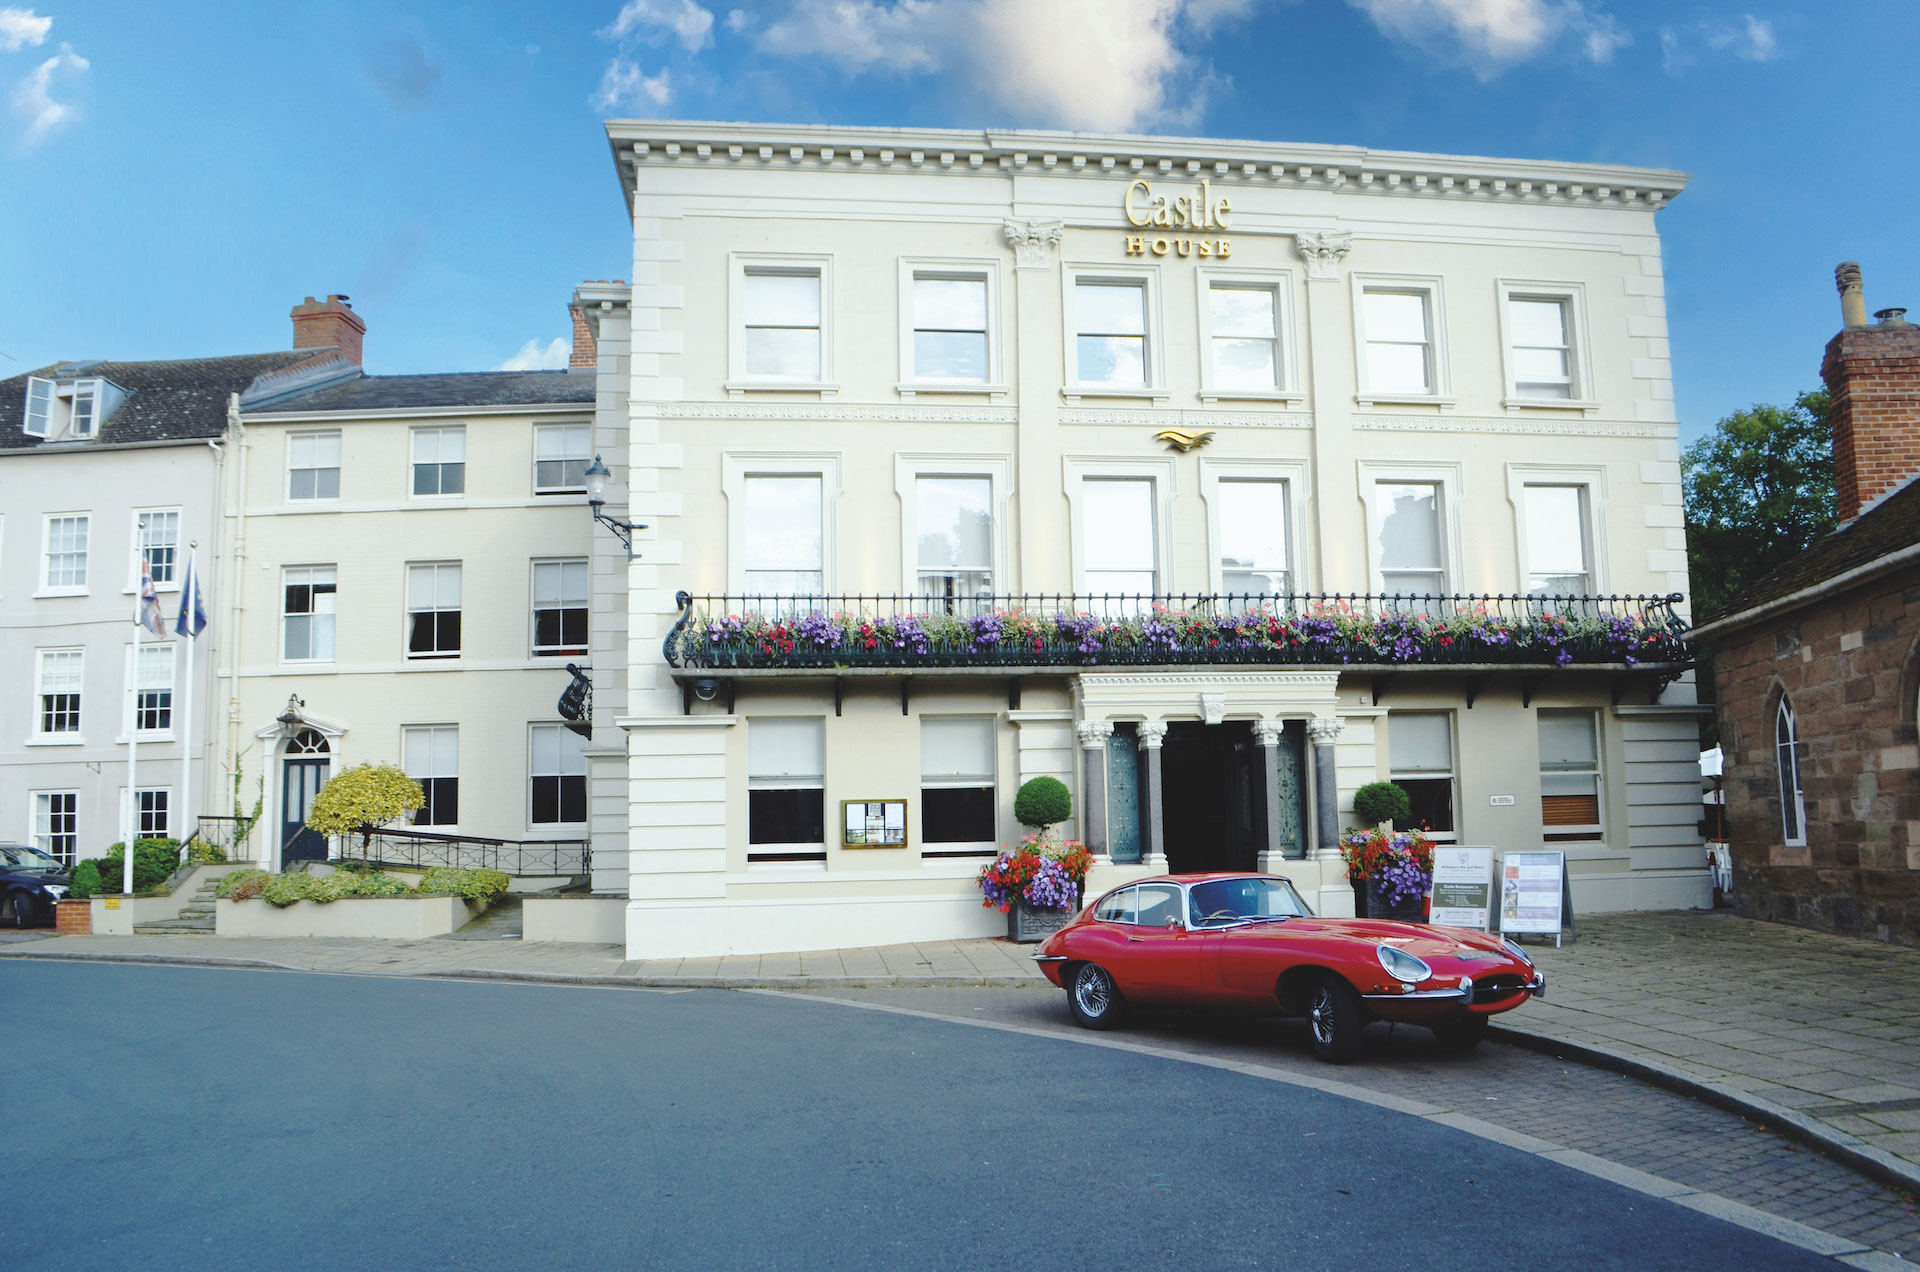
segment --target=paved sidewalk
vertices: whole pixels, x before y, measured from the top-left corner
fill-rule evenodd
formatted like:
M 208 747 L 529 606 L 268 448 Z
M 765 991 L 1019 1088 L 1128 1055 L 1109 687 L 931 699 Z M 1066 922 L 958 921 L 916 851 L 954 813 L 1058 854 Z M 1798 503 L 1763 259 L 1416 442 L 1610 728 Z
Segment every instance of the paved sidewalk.
M 1564 948 L 1528 947 L 1548 976 L 1548 998 L 1500 1017 L 1500 1025 L 1536 1045 L 1567 1046 L 1571 1054 L 1674 1080 L 1826 1143 L 1885 1177 L 1920 1186 L 1920 951 L 1865 943 L 1702 911 L 1601 915 L 1580 920 L 1580 939 Z M 1045 985 L 1026 947 L 992 939 L 807 953 L 709 959 L 625 961 L 621 947 L 445 939 L 390 941 L 194 937 L 57 937 L 0 934 L 0 955 L 200 963 L 363 974 L 466 976 L 632 986 L 737 987 Z

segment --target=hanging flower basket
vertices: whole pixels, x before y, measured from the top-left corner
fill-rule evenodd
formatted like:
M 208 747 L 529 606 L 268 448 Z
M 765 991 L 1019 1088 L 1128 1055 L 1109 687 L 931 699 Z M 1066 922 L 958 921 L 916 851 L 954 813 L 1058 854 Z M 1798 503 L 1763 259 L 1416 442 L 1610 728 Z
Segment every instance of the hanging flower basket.
M 1341 855 L 1356 891 L 1356 912 L 1366 917 L 1415 922 L 1426 922 L 1424 900 L 1433 880 L 1433 841 L 1420 830 L 1389 832 L 1377 828 L 1349 831 L 1341 840 Z

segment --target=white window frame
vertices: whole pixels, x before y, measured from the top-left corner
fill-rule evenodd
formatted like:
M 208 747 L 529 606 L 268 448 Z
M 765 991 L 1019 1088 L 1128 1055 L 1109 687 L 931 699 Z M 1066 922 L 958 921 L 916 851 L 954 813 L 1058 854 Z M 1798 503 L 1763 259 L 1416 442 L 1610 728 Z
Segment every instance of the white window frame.
M 334 665 L 338 658 L 340 631 L 340 571 L 338 563 L 315 563 L 283 565 L 279 573 L 277 603 L 277 651 L 279 664 L 292 666 L 326 667 Z M 286 621 L 290 616 L 286 609 L 286 591 L 289 573 L 295 571 L 330 570 L 334 573 L 333 656 L 328 658 L 288 658 L 286 652 Z M 310 609 L 305 616 L 311 617 L 319 612 Z M 309 637 L 308 648 L 313 648 Z
M 1798 726 L 1798 716 L 1790 701 L 1790 695 L 1782 692 L 1776 705 L 1772 730 L 1776 772 L 1776 787 L 1782 803 L 1782 826 L 1784 847 L 1801 848 L 1807 845 L 1807 816 L 1802 765 L 1804 747 Z M 1795 813 L 1798 835 L 1789 833 L 1786 817 L 1789 797 Z M 1779 731 L 1783 719 L 1789 731 L 1789 740 L 1784 744 L 1779 741 Z M 1792 789 L 1788 788 L 1788 770 L 1782 759 L 1790 760 L 1792 767 Z
M 837 810 L 827 796 L 829 785 L 827 778 L 828 754 L 827 728 L 824 716 L 801 714 L 775 714 L 743 718 L 746 725 L 743 760 L 746 775 L 742 837 L 745 842 L 748 869 L 821 869 L 830 846 L 838 847 Z M 821 772 L 819 785 L 792 780 L 758 777 L 753 774 L 750 737 L 755 723 L 795 720 L 809 720 L 818 726 L 821 739 Z M 751 791 L 769 789 L 796 790 L 820 790 L 822 803 L 822 840 L 816 842 L 800 841 L 752 841 Z M 800 856 L 800 860 L 782 860 L 778 858 Z
M 1510 413 L 1524 409 L 1578 410 L 1590 414 L 1600 410 L 1593 381 L 1585 285 L 1577 282 L 1556 282 L 1503 278 L 1496 280 L 1497 305 L 1504 384 L 1503 407 Z M 1522 397 L 1517 388 L 1513 333 L 1508 304 L 1512 299 L 1561 301 L 1566 319 L 1571 379 L 1569 399 Z
M 1368 274 L 1350 274 L 1357 391 L 1354 401 L 1361 406 L 1406 404 L 1423 404 L 1450 407 L 1458 400 L 1452 394 L 1443 280 L 1439 276 Z M 1420 293 L 1426 296 L 1431 361 L 1431 391 L 1424 394 L 1376 392 L 1369 385 L 1364 297 L 1368 291 Z
M 442 662 L 459 659 L 464 654 L 467 634 L 465 594 L 466 583 L 463 560 L 425 560 L 404 562 L 402 579 L 403 625 L 401 636 L 401 656 L 404 662 Z M 462 616 L 460 647 L 450 651 L 415 653 L 410 646 L 415 614 L 456 612 Z M 461 596 L 459 607 L 449 610 L 434 604 L 416 608 L 412 594 L 413 570 L 422 567 L 432 568 L 437 583 L 439 569 L 450 566 L 458 571 Z
M 53 415 L 56 397 L 57 383 L 53 380 L 45 377 L 29 376 L 26 389 L 26 402 L 23 408 L 22 429 L 24 435 L 46 439 L 53 435 Z M 35 412 L 36 396 L 40 399 L 39 410 Z M 39 428 L 33 426 L 37 417 Z
M 27 806 L 28 816 L 26 843 L 54 856 L 70 866 L 77 864 L 81 859 L 79 849 L 80 802 L 79 791 L 72 789 L 36 789 L 28 792 Z M 74 836 L 74 850 L 70 857 L 54 852 L 51 842 L 51 804 L 47 804 L 47 816 L 44 823 L 41 815 L 42 801 L 58 796 L 67 796 L 73 800 Z
M 155 578 L 154 583 L 156 593 L 171 593 L 179 590 L 185 565 L 184 545 L 181 540 L 184 536 L 184 509 L 178 506 L 138 507 L 132 510 L 130 524 L 131 544 L 129 558 L 130 573 L 126 593 L 131 594 L 138 589 L 140 581 L 139 565 L 145 559 L 146 545 L 142 540 L 141 517 L 148 514 L 172 514 L 175 518 L 174 558 L 172 577 L 165 581 Z
M 540 456 L 539 449 L 539 440 L 542 434 L 565 429 L 582 430 L 586 433 L 587 441 L 583 457 L 590 467 L 593 451 L 593 428 L 591 423 L 573 422 L 569 423 L 552 423 L 535 425 L 532 436 L 532 454 L 530 471 L 531 489 L 535 496 L 585 492 L 585 484 L 545 486 L 540 484 L 539 473 Z M 411 465 L 409 465 L 409 485 L 411 481 Z
M 930 720 L 963 720 L 980 722 L 988 729 L 993 769 L 986 786 L 994 791 L 994 834 L 985 840 L 954 840 L 928 841 L 924 833 L 926 802 L 923 794 L 918 795 L 921 813 L 921 855 L 934 858 L 994 855 L 998 845 L 1000 817 L 999 798 L 999 779 L 1002 769 L 1000 746 L 1002 731 L 1000 727 L 1001 717 L 993 713 L 941 712 L 920 714 L 917 746 L 924 740 L 926 723 Z M 932 789 L 974 790 L 982 788 L 980 783 L 969 781 L 928 781 L 922 757 L 916 792 Z
M 332 436 L 339 445 L 339 460 L 334 469 L 337 475 L 336 486 L 344 486 L 344 436 L 341 429 L 290 429 L 286 434 L 285 472 L 283 493 L 285 502 L 290 505 L 309 506 L 313 505 L 326 506 L 338 505 L 340 498 L 338 488 L 333 496 L 317 496 L 297 497 L 292 494 L 292 476 L 295 471 L 293 451 L 296 439 Z M 300 471 L 323 471 L 322 467 Z
M 38 572 L 39 587 L 35 593 L 36 597 L 84 596 L 89 594 L 92 575 L 91 558 L 94 543 L 90 511 L 61 511 L 43 513 L 40 564 Z M 83 582 L 77 584 L 52 584 L 51 579 L 51 530 L 53 521 L 76 518 L 85 522 L 87 538 L 86 557 Z
M 1369 589 L 1377 595 L 1386 592 L 1375 531 L 1378 484 L 1438 484 L 1441 502 L 1439 530 L 1443 538 L 1441 557 L 1445 573 L 1439 595 L 1461 595 L 1467 592 L 1461 541 L 1462 529 L 1461 507 L 1464 483 L 1463 465 L 1452 463 L 1395 463 L 1361 460 L 1357 462 L 1364 521 L 1363 532 L 1369 575 Z
M 1307 460 L 1205 459 L 1200 461 L 1200 494 L 1206 508 L 1209 570 L 1209 590 L 1217 594 L 1225 591 L 1221 561 L 1223 544 L 1219 487 L 1222 481 L 1264 481 L 1284 485 L 1291 591 L 1299 596 L 1313 592 L 1307 569 L 1310 556 L 1304 549 L 1310 524 L 1306 506 L 1313 496 Z
M 728 591 L 736 596 L 747 593 L 745 552 L 746 480 L 751 476 L 817 476 L 822 482 L 822 595 L 837 595 L 836 505 L 841 489 L 842 455 L 786 453 L 725 453 L 722 458 L 722 487 L 727 506 L 727 567 Z
M 132 838 L 173 838 L 172 832 L 174 828 L 172 817 L 174 806 L 171 786 L 140 787 L 130 795 L 126 787 L 122 786 L 119 790 L 121 809 L 121 824 L 125 834 Z M 160 795 L 166 798 L 166 824 L 157 835 L 149 836 L 140 832 L 140 811 L 138 799 L 140 795 Z
M 557 827 L 585 827 L 590 824 L 592 815 L 592 799 L 590 783 L 591 771 L 590 761 L 582 754 L 583 773 L 578 775 L 561 772 L 543 774 L 534 771 L 534 739 L 537 729 L 558 729 L 564 743 L 565 736 L 573 736 L 563 722 L 543 721 L 529 722 L 526 735 L 525 817 L 529 831 L 550 833 Z M 577 821 L 558 820 L 543 822 L 534 822 L 533 780 L 539 777 L 565 777 L 580 776 L 585 790 L 583 817 Z
M 461 781 L 460 732 L 458 723 L 408 724 L 400 726 L 400 764 L 407 775 L 422 783 L 425 792 L 424 780 L 451 778 L 455 783 L 455 800 L 457 805 L 461 799 L 459 785 Z M 451 731 L 454 736 L 454 770 L 452 774 L 429 773 L 424 775 L 414 772 L 408 764 L 408 749 L 409 735 L 416 732 L 430 732 Z M 459 824 L 459 818 L 449 822 L 415 822 L 409 813 L 405 826 L 427 826 L 436 833 L 451 833 Z M 529 758 L 528 807 L 529 819 L 531 815 L 531 762 Z M 530 749 L 532 735 L 530 727 L 528 736 Z M 429 753 L 433 749 L 429 742 Z
M 1387 732 L 1386 758 L 1389 771 L 1388 780 L 1396 782 L 1403 780 L 1437 780 L 1443 777 L 1451 783 L 1451 804 L 1455 826 L 1451 831 L 1428 831 L 1436 843 L 1448 844 L 1466 842 L 1465 813 L 1462 798 L 1460 737 L 1458 714 L 1450 708 L 1418 708 L 1386 711 Z M 1414 770 L 1395 770 L 1392 765 L 1392 720 L 1395 715 L 1441 716 L 1447 722 L 1450 766 L 1445 774 Z
M 1525 596 L 1532 573 L 1528 552 L 1528 528 L 1526 522 L 1525 489 L 1528 485 L 1582 487 L 1591 587 L 1594 594 L 1605 595 L 1610 593 L 1606 531 L 1608 497 L 1605 467 L 1510 463 L 1506 467 L 1507 495 L 1513 511 L 1516 541 L 1517 592 Z
M 527 600 L 529 661 L 537 664 L 556 658 L 585 658 L 590 651 L 593 628 L 592 609 L 593 582 L 591 557 L 567 556 L 531 559 L 529 563 Z M 587 613 L 587 641 L 583 647 L 564 645 L 542 646 L 538 644 L 537 593 L 535 578 L 540 566 L 570 565 L 585 565 L 587 576 L 587 594 L 583 607 Z M 462 642 L 464 648 L 466 633 L 463 608 Z M 561 610 L 576 608 L 562 604 Z M 463 607 L 465 583 L 463 570 Z
M 1170 399 L 1165 362 L 1165 326 L 1162 305 L 1161 267 L 1150 264 L 1075 263 L 1062 266 L 1062 323 L 1064 367 L 1068 381 L 1061 390 L 1064 401 L 1074 403 L 1083 398 L 1116 398 L 1149 399 L 1162 404 Z M 1143 289 L 1145 355 L 1142 363 L 1147 382 L 1140 387 L 1081 382 L 1079 377 L 1077 341 L 1078 333 L 1076 288 L 1081 282 L 1137 285 Z
M 988 258 L 913 257 L 899 259 L 898 323 L 899 377 L 897 391 L 902 399 L 910 400 L 920 393 L 985 395 L 996 402 L 1008 393 L 1003 353 L 1002 289 L 999 260 Z M 918 376 L 914 359 L 914 281 L 919 277 L 984 281 L 986 289 L 986 378 L 983 382 L 928 379 Z
M 1087 479 L 1151 479 L 1154 489 L 1156 594 L 1167 594 L 1173 577 L 1171 539 L 1172 513 L 1176 492 L 1177 464 L 1171 459 L 1121 459 L 1097 457 L 1064 457 L 1065 494 L 1069 505 L 1070 555 L 1074 593 L 1087 596 L 1082 488 Z
M 732 399 L 757 391 L 815 392 L 827 397 L 836 394 L 840 387 L 835 379 L 834 345 L 837 326 L 833 286 L 834 257 L 829 254 L 730 252 L 728 258 L 728 343 L 729 351 L 728 378 L 723 387 Z M 795 379 L 747 376 L 746 367 L 746 278 L 750 272 L 783 273 L 802 275 L 818 273 L 820 289 L 820 376 L 816 379 Z
M 1591 824 L 1547 826 L 1544 820 L 1544 804 L 1542 804 L 1542 834 L 1547 842 L 1589 842 L 1605 839 L 1607 790 L 1606 775 L 1606 741 L 1602 723 L 1602 714 L 1597 708 L 1583 707 L 1559 708 L 1539 708 L 1536 712 L 1536 737 L 1539 716 L 1584 716 L 1590 721 L 1595 745 L 1595 761 L 1592 773 L 1595 783 L 1597 821 Z M 1539 777 L 1544 780 L 1549 774 L 1541 760 L 1538 767 Z M 1556 772 L 1578 772 L 1574 770 L 1556 770 Z M 1542 799 L 1546 796 L 1543 788 Z
M 407 498 L 429 502 L 443 502 L 463 499 L 466 494 L 466 425 L 424 425 L 411 427 L 408 432 L 408 460 L 406 474 Z M 439 492 L 431 494 L 418 494 L 414 488 L 415 469 L 418 464 L 417 449 L 421 437 L 426 434 L 451 434 L 460 435 L 462 454 L 462 489 L 457 492 Z M 444 462 L 435 460 L 435 468 L 444 468 Z M 591 448 L 591 434 L 589 434 L 589 451 Z
M 119 741 L 124 742 L 132 735 L 140 741 L 171 741 L 174 736 L 172 721 L 183 706 L 179 699 L 179 645 L 175 642 L 149 642 L 143 640 L 139 647 L 142 658 L 157 658 L 156 651 L 165 651 L 169 676 L 166 688 L 170 695 L 168 727 L 156 730 L 140 729 L 135 733 L 138 716 L 138 695 L 140 691 L 134 647 L 130 641 L 124 648 L 123 667 L 124 672 L 123 707 Z
M 86 718 L 86 650 L 81 646 L 37 647 L 34 654 L 28 745 L 45 746 L 83 746 Z M 79 654 L 80 685 L 77 695 L 80 699 L 78 727 L 72 731 L 43 731 L 44 717 L 42 699 L 45 695 L 45 667 L 48 655 Z
M 1218 401 L 1271 401 L 1297 404 L 1305 400 L 1298 368 L 1294 299 L 1294 274 L 1290 271 L 1203 267 L 1195 270 L 1200 376 L 1199 398 L 1208 404 Z M 1215 387 L 1211 303 L 1211 290 L 1216 284 L 1236 288 L 1266 290 L 1273 294 L 1276 329 L 1276 373 L 1280 382 L 1271 389 L 1226 389 Z
M 917 487 L 918 479 L 944 477 L 986 479 L 990 484 L 990 507 L 992 518 L 992 592 L 997 595 L 1009 595 L 1010 549 L 1008 531 L 1012 495 L 1014 458 L 1011 454 L 904 453 L 895 455 L 895 491 L 900 501 L 901 595 L 912 596 L 918 592 Z

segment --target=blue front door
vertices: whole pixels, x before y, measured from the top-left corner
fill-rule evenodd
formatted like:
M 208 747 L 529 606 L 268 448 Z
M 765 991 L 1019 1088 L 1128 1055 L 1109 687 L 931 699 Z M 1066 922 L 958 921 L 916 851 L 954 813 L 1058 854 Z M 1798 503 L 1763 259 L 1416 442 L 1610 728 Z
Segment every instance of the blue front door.
M 314 797 L 326 781 L 330 762 L 324 757 L 302 756 L 283 760 L 281 851 L 282 869 L 298 861 L 325 861 L 329 844 L 326 837 L 306 827 L 305 822 Z

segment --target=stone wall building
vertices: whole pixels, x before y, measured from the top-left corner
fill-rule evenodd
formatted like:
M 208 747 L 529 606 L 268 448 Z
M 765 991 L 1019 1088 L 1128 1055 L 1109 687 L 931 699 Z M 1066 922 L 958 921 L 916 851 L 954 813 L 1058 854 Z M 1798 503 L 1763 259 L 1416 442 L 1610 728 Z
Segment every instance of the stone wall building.
M 1828 344 L 1821 370 L 1830 392 L 1839 528 L 1735 599 L 1696 634 L 1713 642 L 1737 908 L 1744 915 L 1907 944 L 1920 943 L 1920 748 L 1916 747 L 1916 694 L 1920 692 L 1920 480 L 1920 328 L 1906 322 L 1902 309 L 1887 309 L 1867 323 L 1857 264 L 1839 268 L 1845 328 Z

